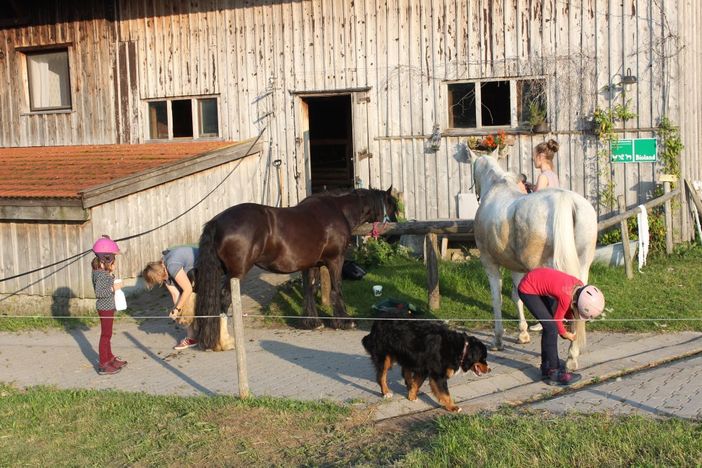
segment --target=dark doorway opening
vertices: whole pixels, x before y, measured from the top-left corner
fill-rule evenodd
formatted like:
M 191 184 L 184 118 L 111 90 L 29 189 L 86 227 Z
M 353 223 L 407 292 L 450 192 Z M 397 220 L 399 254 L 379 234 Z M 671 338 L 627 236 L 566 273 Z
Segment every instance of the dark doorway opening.
M 339 95 L 337 96 L 309 97 L 304 99 L 308 109 L 311 174 L 311 187 L 312 193 L 342 188 L 354 188 L 351 101 L 351 95 Z

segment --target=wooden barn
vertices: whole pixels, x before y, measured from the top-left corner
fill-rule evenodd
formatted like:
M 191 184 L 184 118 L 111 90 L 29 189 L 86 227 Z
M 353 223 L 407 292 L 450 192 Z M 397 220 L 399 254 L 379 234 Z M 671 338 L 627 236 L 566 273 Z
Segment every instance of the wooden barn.
M 130 244 L 122 276 L 135 277 L 144 258 L 157 256 L 163 245 L 195 240 L 203 220 L 230 204 L 248 200 L 283 206 L 294 205 L 311 192 L 336 187 L 395 187 L 403 193 L 407 219 L 457 218 L 461 196 L 471 191 L 471 169 L 467 161 L 467 148 L 488 135 L 501 135 L 505 167 L 534 178 L 531 156 L 534 145 L 552 137 L 560 143 L 556 166 L 561 183 L 591 199 L 603 218 L 611 214 L 610 196 L 623 195 L 629 208 L 652 197 L 663 169 L 660 123 L 667 120 L 679 131 L 685 148 L 677 154 L 680 175 L 695 180 L 702 178 L 699 156 L 702 94 L 696 80 L 701 74 L 702 5 L 692 0 L 207 0 L 157 2 L 142 0 L 87 1 L 68 5 L 59 1 L 9 2 L 0 12 L 0 144 L 4 158 L 24 158 L 21 148 L 70 146 L 97 145 L 194 145 L 179 167 L 184 173 L 204 142 L 251 141 L 260 135 L 260 145 L 218 202 L 205 201 L 198 212 Z M 223 157 L 222 165 L 173 178 L 154 179 L 157 184 L 111 200 L 97 198 L 90 204 L 96 186 L 130 180 L 109 171 L 72 198 L 75 208 L 89 211 L 86 219 L 64 219 L 52 205 L 56 201 L 33 193 L 31 185 L 2 197 L 0 279 L 52 262 L 85 248 L 93 237 L 106 232 L 120 238 L 157 225 L 180 212 L 174 208 L 177 191 L 186 190 L 185 210 L 236 163 Z M 9 294 L 37 280 L 28 290 L 33 295 L 50 295 L 58 288 L 71 288 L 77 297 L 87 296 L 87 271 L 68 268 L 49 281 L 36 276 L 0 283 L 0 293 Z M 611 163 L 606 135 L 621 139 L 656 138 L 658 158 Z M 691 231 L 685 205 L 676 215 L 677 239 L 689 238 Z M 25 204 L 41 210 L 44 218 L 23 218 Z M 128 177 L 143 177 L 137 169 Z

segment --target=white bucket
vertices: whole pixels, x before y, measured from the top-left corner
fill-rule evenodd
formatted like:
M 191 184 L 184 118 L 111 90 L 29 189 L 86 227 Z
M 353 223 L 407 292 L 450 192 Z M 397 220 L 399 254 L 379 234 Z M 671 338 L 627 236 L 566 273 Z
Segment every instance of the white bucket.
M 127 310 L 127 304 L 125 294 L 121 288 L 115 290 L 114 294 L 115 304 L 115 309 L 118 311 Z M 113 284 L 121 284 L 123 280 L 119 279 L 115 279 Z

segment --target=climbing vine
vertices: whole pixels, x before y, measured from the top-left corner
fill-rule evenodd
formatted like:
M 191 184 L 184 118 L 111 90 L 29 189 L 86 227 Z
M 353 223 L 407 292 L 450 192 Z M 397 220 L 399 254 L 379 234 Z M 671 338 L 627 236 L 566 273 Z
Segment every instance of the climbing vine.
M 675 175 L 679 180 L 681 175 L 680 168 L 681 153 L 684 148 L 680 135 L 679 128 L 673 125 L 668 117 L 664 115 L 659 124 L 657 134 L 661 145 L 658 152 L 660 171 L 665 174 Z M 648 217 L 649 229 L 649 248 L 651 252 L 665 252 L 665 215 L 663 207 L 659 206 L 653 209 Z M 603 245 L 621 241 L 621 231 L 615 228 L 602 234 L 599 240 Z M 636 217 L 630 217 L 627 222 L 629 231 L 633 239 L 637 239 L 638 221 Z M 663 188 L 660 184 L 654 191 L 653 196 L 658 197 L 664 194 Z
M 637 116 L 629 107 L 631 101 L 626 101 L 622 104 L 618 104 L 613 107 L 608 109 L 596 108 L 593 113 L 594 132 L 601 144 L 600 148 L 597 152 L 598 166 L 598 175 L 601 182 L 601 186 L 599 200 L 600 205 L 610 210 L 614 209 L 616 200 L 615 187 L 613 177 L 613 169 L 610 162 L 611 144 L 618 142 L 618 137 L 614 130 L 616 122 L 624 122 L 633 119 Z
M 680 135 L 679 128 L 673 126 L 668 117 L 664 116 L 661 120 L 658 129 L 658 135 L 662 145 L 659 155 L 662 173 L 675 175 L 679 179 L 681 175 L 680 168 L 680 159 L 682 151 L 684 148 Z M 674 187 L 674 183 L 670 184 Z

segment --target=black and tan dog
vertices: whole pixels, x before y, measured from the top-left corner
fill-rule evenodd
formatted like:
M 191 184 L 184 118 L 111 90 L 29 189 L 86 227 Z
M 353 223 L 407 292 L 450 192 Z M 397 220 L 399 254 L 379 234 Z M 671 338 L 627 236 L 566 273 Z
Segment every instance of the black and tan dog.
M 377 321 L 372 325 L 371 333 L 362 339 L 362 344 L 369 354 L 377 372 L 377 380 L 384 398 L 391 398 L 392 394 L 387 384 L 387 373 L 395 361 L 401 366 L 408 393 L 408 400 L 416 400 L 419 389 L 425 380 L 429 378 L 432 391 L 442 406 L 447 410 L 453 412 L 460 411 L 459 407 L 455 405 L 449 393 L 447 380 L 460 368 L 466 373 L 469 369 L 479 376 L 490 371 L 486 361 L 488 348 L 477 339 L 465 333 L 451 330 L 445 325 L 433 322 L 410 320 L 387 320 L 395 318 L 405 319 L 412 316 L 405 313 L 392 311 L 381 315 L 382 320 Z

